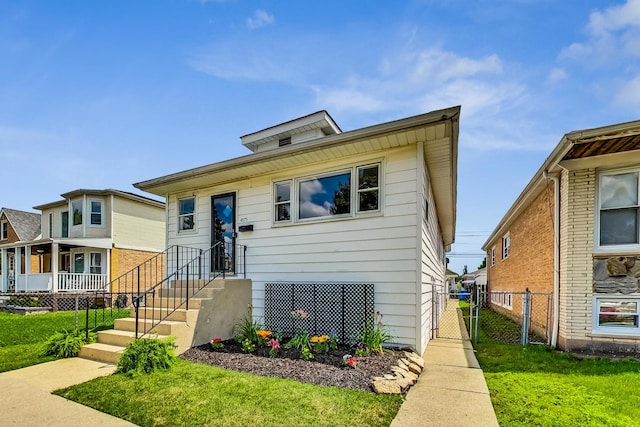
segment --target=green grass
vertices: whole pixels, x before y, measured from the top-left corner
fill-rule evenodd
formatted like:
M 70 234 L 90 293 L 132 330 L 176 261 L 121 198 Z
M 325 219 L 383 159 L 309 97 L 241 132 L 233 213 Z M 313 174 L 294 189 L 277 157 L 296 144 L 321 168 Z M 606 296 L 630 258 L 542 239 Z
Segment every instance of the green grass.
M 498 420 L 501 426 L 640 426 L 640 362 L 634 359 L 615 360 L 577 357 L 570 354 L 557 352 L 543 346 L 526 346 L 502 344 L 487 341 L 477 343 L 477 357 L 484 372 Z
M 181 360 L 172 369 L 132 378 L 119 374 L 104 377 L 54 392 L 59 395 L 142 426 L 245 426 L 250 425 L 275 426 L 388 426 L 403 402 L 400 396 L 378 395 L 361 391 L 316 386 L 285 379 L 261 377 Z
M 75 316 L 73 311 L 28 315 L 21 315 L 4 312 L 0 312 L 0 372 L 3 372 L 53 360 L 52 356 L 43 356 L 46 340 L 57 331 L 72 331 L 75 327 Z M 82 310 L 78 315 L 78 325 L 82 330 L 86 323 L 86 313 Z M 94 321 L 94 315 L 101 314 L 101 311 L 92 311 L 90 313 L 91 317 L 90 323 Z M 128 316 L 128 312 L 124 311 L 119 316 Z

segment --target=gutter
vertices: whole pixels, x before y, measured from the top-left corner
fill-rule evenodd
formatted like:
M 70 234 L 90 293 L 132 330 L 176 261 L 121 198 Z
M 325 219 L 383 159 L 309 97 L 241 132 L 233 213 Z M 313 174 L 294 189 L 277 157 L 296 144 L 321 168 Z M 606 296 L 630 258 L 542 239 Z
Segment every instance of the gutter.
M 560 265 L 560 182 L 559 177 L 554 175 L 547 175 L 545 170 L 545 174 L 554 182 L 554 257 L 553 302 L 553 317 L 552 332 L 550 344 L 552 347 L 556 347 L 559 330 L 559 311 Z

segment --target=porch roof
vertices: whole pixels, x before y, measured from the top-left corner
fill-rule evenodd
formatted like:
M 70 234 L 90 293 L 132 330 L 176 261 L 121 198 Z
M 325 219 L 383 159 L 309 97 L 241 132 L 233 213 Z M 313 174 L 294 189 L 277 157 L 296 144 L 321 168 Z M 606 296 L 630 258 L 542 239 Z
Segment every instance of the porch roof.
M 436 208 L 445 245 L 453 243 L 455 235 L 457 188 L 457 157 L 458 123 L 460 107 L 456 106 L 386 123 L 331 135 L 302 143 L 256 153 L 136 183 L 133 187 L 161 196 L 166 196 L 170 193 L 218 185 L 264 175 L 277 171 L 296 167 L 325 162 L 333 159 L 396 148 L 424 142 L 424 156 L 432 183 Z
M 112 248 L 112 239 L 108 238 L 47 238 L 43 239 L 35 240 L 24 242 L 18 242 L 0 245 L 0 249 L 8 249 L 20 247 L 35 246 L 57 243 L 63 245 L 82 247 L 87 247 L 104 249 L 108 249 Z

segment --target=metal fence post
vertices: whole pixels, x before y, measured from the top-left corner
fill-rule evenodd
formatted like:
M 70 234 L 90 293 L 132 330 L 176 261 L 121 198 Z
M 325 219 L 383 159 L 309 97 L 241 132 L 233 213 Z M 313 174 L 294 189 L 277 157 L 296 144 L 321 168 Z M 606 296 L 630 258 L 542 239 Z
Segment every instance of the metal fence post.
M 529 337 L 528 336 L 529 332 L 530 318 L 530 308 L 531 294 L 528 288 L 526 288 L 526 292 L 523 295 L 523 316 L 522 333 L 522 337 L 521 344 L 528 344 Z
M 87 297 L 86 310 L 86 320 L 85 337 L 87 344 L 89 341 L 89 297 Z M 78 300 L 76 298 L 76 304 Z M 77 310 L 76 308 L 76 312 L 77 314 Z
M 480 302 L 480 286 L 476 285 L 475 287 L 476 289 L 475 312 L 476 310 L 476 319 L 473 339 L 475 344 L 477 344 L 478 336 L 479 324 Z

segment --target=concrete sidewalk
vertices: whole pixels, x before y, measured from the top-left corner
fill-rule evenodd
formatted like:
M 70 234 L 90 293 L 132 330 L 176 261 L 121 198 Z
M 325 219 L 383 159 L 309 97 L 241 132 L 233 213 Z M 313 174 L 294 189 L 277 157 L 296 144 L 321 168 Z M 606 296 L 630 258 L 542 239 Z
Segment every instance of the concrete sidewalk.
M 51 394 L 53 390 L 85 382 L 97 377 L 108 375 L 115 371 L 115 366 L 79 358 L 71 358 L 58 360 L 11 371 L 0 373 L 0 390 L 2 390 L 2 408 L 0 412 L 2 426 L 50 426 L 54 427 L 83 426 L 134 426 L 134 424 L 79 404 Z
M 456 299 L 450 300 L 440 322 L 440 330 L 448 333 L 453 339 L 436 338 L 430 341 L 423 356 L 425 363 L 424 370 L 417 382 L 410 390 L 396 417 L 390 427 L 436 426 L 466 426 L 483 427 L 498 426 L 497 420 L 483 373 L 478 363 L 472 346 L 469 340 Z

